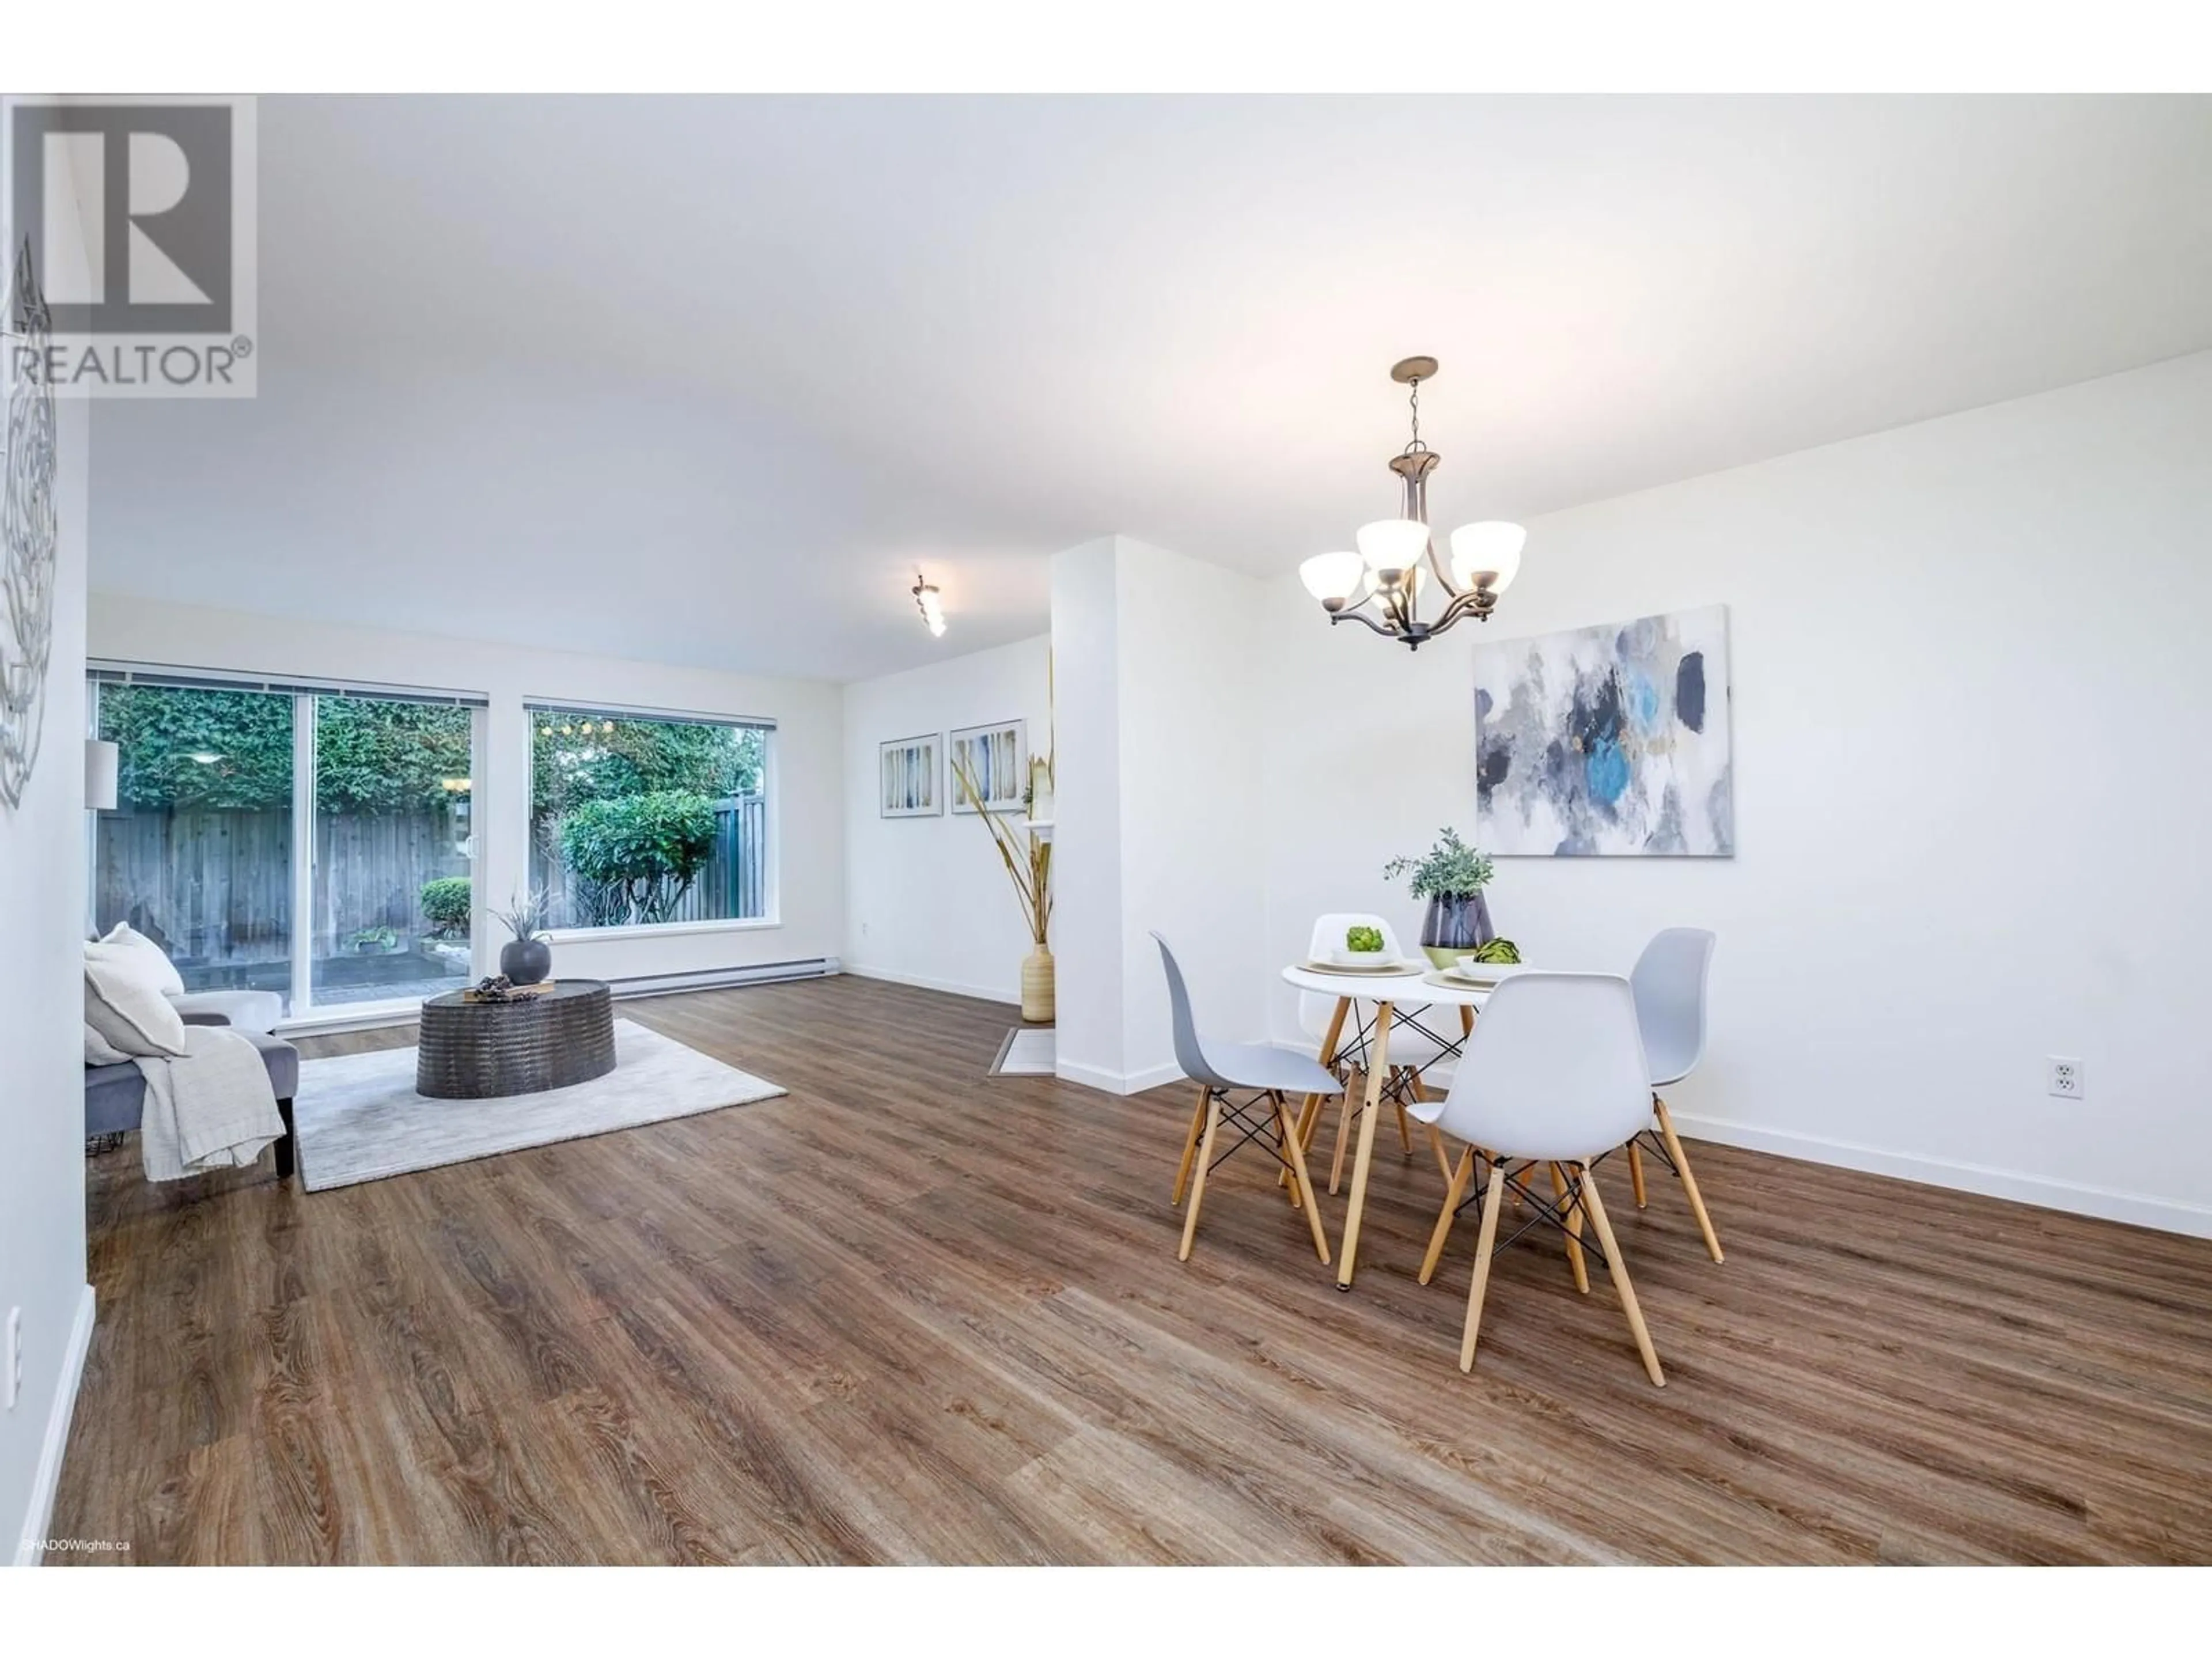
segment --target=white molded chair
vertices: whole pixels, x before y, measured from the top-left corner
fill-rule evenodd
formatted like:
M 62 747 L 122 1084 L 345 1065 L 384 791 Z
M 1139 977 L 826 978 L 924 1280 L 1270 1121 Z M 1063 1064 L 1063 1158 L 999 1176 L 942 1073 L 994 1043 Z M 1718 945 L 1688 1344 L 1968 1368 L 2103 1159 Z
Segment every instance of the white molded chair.
M 1273 1152 L 1293 1182 L 1290 1202 L 1305 1212 L 1316 1253 L 1324 1265 L 1331 1259 L 1296 1125 L 1291 1117 L 1285 1095 L 1334 1095 L 1343 1086 L 1334 1076 L 1303 1054 L 1267 1045 L 1224 1043 L 1201 1037 L 1196 1029 L 1183 976 L 1166 941 L 1155 931 L 1152 935 L 1159 947 L 1170 997 L 1174 1047 L 1177 1062 L 1200 1090 L 1173 1191 L 1172 1202 L 1181 1202 L 1188 1182 L 1189 1202 L 1177 1258 L 1187 1261 L 1192 1252 L 1206 1177 L 1216 1164 L 1255 1139 Z M 1242 1138 L 1217 1158 L 1214 1146 L 1224 1116 Z M 1231 1098 L 1231 1091 L 1251 1091 L 1255 1097 L 1239 1104 Z M 1269 1109 L 1266 1118 L 1254 1113 L 1264 1099 Z
M 1346 1040 L 1338 1015 L 1341 999 L 1311 992 L 1301 992 L 1298 1007 L 1301 1026 L 1321 1047 L 1322 1064 L 1346 1076 L 1328 1189 L 1333 1194 L 1340 1189 L 1347 1146 L 1352 1139 L 1353 1113 L 1367 1064 L 1370 1035 L 1355 1012 L 1352 1038 Z M 1412 1139 L 1405 1099 L 1416 1092 L 1418 1069 L 1442 1056 L 1445 1048 L 1416 1023 L 1430 1006 L 1409 1004 L 1395 1008 L 1389 1042 L 1393 1075 L 1388 1080 L 1403 1151 L 1412 1152 Z M 1327 962 L 1329 951 L 1342 945 L 1350 927 L 1373 927 L 1384 936 L 1384 955 L 1395 960 L 1408 959 L 1390 922 L 1380 915 L 1359 913 L 1328 913 L 1316 919 L 1310 938 L 1309 961 Z M 1302 1146 L 1310 1148 L 1319 1123 L 1318 1102 L 1310 1097 L 1303 1104 L 1298 1123 Z M 1447 1176 L 1449 1171 L 1449 1159 L 1432 1133 L 1432 1146 Z
M 1650 1069 L 1652 1117 L 1626 1145 L 1635 1202 L 1640 1210 L 1647 1202 L 1642 1152 L 1646 1144 L 1679 1177 L 1711 1260 L 1719 1264 L 1725 1257 L 1666 1104 L 1657 1091 L 1686 1079 L 1700 1060 L 1705 1039 L 1707 987 L 1716 936 L 1707 930 L 1671 927 L 1656 934 L 1645 948 L 1632 972 L 1631 980 L 1643 1042 Z
M 1593 1165 L 1650 1122 L 1650 1078 L 1630 983 L 1618 975 L 1531 971 L 1504 980 L 1490 997 L 1465 1050 L 1450 1090 L 1443 1103 L 1419 1103 L 1411 1109 L 1469 1143 L 1455 1171 L 1419 1278 L 1430 1282 L 1479 1155 L 1488 1165 L 1485 1190 L 1471 1201 L 1480 1205 L 1479 1237 L 1459 1364 L 1463 1372 L 1472 1369 L 1499 1215 L 1510 1190 L 1564 1234 L 1578 1290 L 1588 1291 L 1581 1222 L 1589 1221 L 1649 1376 L 1661 1387 L 1664 1377 L 1594 1178 Z M 1553 1198 L 1547 1203 L 1522 1181 L 1536 1164 L 1549 1166 Z

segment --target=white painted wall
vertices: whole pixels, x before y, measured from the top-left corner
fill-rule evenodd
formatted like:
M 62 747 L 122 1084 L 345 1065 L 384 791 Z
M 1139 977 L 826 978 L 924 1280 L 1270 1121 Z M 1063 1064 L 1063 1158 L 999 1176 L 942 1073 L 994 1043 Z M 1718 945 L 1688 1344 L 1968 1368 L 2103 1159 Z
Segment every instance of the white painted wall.
M 843 956 L 846 970 L 1001 1002 L 1018 1002 L 1021 963 L 1032 947 L 1021 906 L 987 829 L 974 816 L 950 811 L 956 796 L 945 742 L 952 729 L 1023 718 L 1031 755 L 1042 757 L 1051 746 L 1050 638 L 1042 635 L 900 673 L 849 684 L 843 688 L 846 931 Z M 930 732 L 937 733 L 946 812 L 935 817 L 887 818 L 879 816 L 879 744 Z
M 1176 1078 L 1165 983 L 1152 930 L 1167 936 L 1189 983 L 1201 1029 L 1222 1040 L 1257 1040 L 1266 1032 L 1265 943 L 1256 605 L 1265 590 L 1253 579 L 1126 538 L 1113 537 L 1056 555 L 1054 571 L 1054 632 L 1060 737 L 1055 867 L 1060 885 L 1058 1066 L 1062 1078 L 1125 1093 Z
M 82 668 L 91 409 L 83 400 L 57 401 L 58 572 L 41 749 L 21 803 L 12 811 L 0 805 L 0 1322 L 10 1309 L 21 1310 L 23 1389 L 13 1408 L 0 1412 L 0 1561 L 37 1559 L 21 1540 L 43 1536 L 92 1317 L 93 1293 L 86 1280 L 81 942 L 84 865 Z M 9 100 L 0 100 L 0 133 L 10 130 Z M 6 145 L 0 142 L 0 179 L 9 176 Z M 0 248 L 14 246 L 14 237 L 0 228 Z
M 1730 607 L 1738 855 L 1730 860 L 1501 859 L 1491 902 L 1497 921 L 1536 963 L 1626 968 L 1653 930 L 1680 922 L 1717 930 L 1711 1049 L 1677 1107 L 1708 1136 L 2161 1226 L 2212 1235 L 2212 1029 L 2203 988 L 2212 906 L 2204 848 L 2212 778 L 2203 756 L 2212 717 L 2212 353 L 1541 518 L 1494 632 L 1526 635 L 1720 601 Z M 1380 879 L 1386 857 L 1423 848 L 1442 823 L 1474 830 L 1470 624 L 1413 655 L 1358 629 L 1330 629 L 1292 578 L 1270 590 L 1266 798 L 1270 955 L 1287 960 L 1319 910 L 1376 907 L 1410 930 L 1419 908 Z M 2046 1055 L 2086 1062 L 2087 1098 L 2067 1104 L 2045 1095 Z M 1278 1040 L 1299 1041 L 1292 998 L 1278 988 L 1270 1022 Z
M 1127 538 L 1116 538 L 1123 932 L 1123 1069 L 1132 1088 L 1150 1087 L 1181 1074 L 1174 1060 L 1169 1001 L 1153 930 L 1169 940 L 1187 981 L 1199 1030 L 1221 1041 L 1261 1041 L 1267 1022 L 1263 848 L 1268 813 L 1261 763 L 1261 582 L 1237 572 Z
M 1109 536 L 1055 554 L 1051 567 L 1051 641 L 1056 699 L 1054 887 L 1054 945 L 1056 965 L 1055 1065 L 1060 1077 L 1092 1086 L 1121 1088 L 1123 1028 L 1121 811 L 1116 540 Z
M 611 939 L 579 932 L 556 936 L 556 973 L 612 979 L 697 972 L 836 957 L 843 944 L 842 709 L 839 687 L 827 682 L 769 678 L 320 623 L 289 621 L 95 592 L 90 604 L 90 653 L 94 657 L 202 669 L 364 680 L 483 693 L 489 696 L 483 775 L 478 781 L 480 854 L 474 872 L 479 904 L 499 904 L 526 885 L 530 743 L 525 702 L 553 700 L 775 720 L 769 777 L 771 923 L 699 924 Z M 497 927 L 479 917 L 480 969 L 496 957 Z

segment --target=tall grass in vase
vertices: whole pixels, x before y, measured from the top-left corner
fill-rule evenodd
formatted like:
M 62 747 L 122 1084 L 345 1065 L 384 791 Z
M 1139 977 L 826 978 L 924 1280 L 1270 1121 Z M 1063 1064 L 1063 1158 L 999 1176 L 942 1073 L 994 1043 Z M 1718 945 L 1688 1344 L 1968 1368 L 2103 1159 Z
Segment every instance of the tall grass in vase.
M 1021 1009 L 1024 1022 L 1051 1023 L 1055 1018 L 1054 963 L 1047 945 L 1053 902 L 1050 884 L 1051 842 L 1026 829 L 1018 834 L 985 804 L 972 769 L 964 757 L 956 756 L 951 765 L 956 785 L 990 836 L 1016 892 L 1035 947 L 1021 965 Z

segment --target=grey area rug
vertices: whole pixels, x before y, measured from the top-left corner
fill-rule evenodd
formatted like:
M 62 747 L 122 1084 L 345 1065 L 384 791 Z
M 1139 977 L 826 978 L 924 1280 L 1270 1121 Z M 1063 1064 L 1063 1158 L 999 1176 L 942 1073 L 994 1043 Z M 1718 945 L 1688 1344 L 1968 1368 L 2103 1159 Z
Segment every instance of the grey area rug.
M 1055 1074 L 1056 1032 L 1054 1027 L 1017 1027 L 1008 1030 L 987 1074 L 992 1076 L 1052 1076 Z
M 414 1091 L 416 1050 L 410 1047 L 303 1061 L 295 1103 L 300 1176 L 307 1190 L 323 1190 L 785 1096 L 787 1091 L 624 1018 L 614 1022 L 617 1067 L 602 1079 L 532 1095 L 463 1101 L 428 1098 Z

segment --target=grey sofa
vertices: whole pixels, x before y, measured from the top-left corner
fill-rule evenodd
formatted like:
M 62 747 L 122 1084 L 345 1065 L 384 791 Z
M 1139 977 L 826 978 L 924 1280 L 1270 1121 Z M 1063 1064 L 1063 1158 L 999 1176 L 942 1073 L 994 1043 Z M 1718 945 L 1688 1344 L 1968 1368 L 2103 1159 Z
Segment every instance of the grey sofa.
M 124 1133 L 141 1127 L 145 1089 L 143 1076 L 136 1062 L 125 1062 L 85 1067 L 85 1132 L 88 1136 Z M 293 1103 L 298 1080 L 299 1056 L 294 1047 L 268 1033 L 241 1030 L 259 1052 L 271 1083 L 286 1133 L 275 1146 L 276 1175 L 280 1180 L 290 1180 L 297 1164 Z M 183 1014 L 185 1024 L 198 1025 L 228 1025 L 230 1022 L 221 1013 L 198 1012 Z

